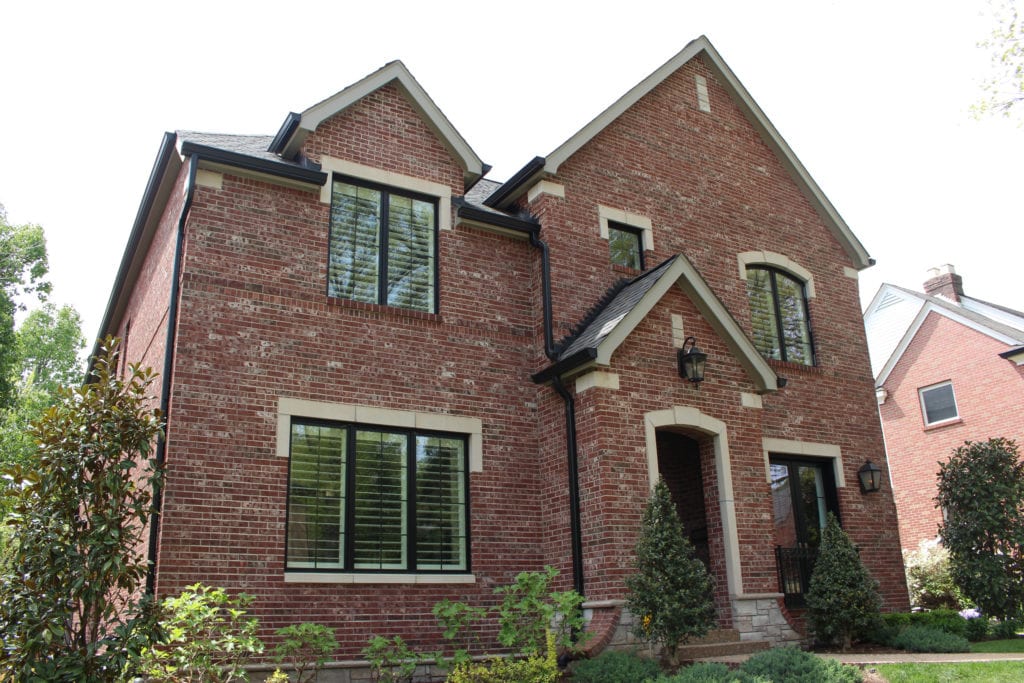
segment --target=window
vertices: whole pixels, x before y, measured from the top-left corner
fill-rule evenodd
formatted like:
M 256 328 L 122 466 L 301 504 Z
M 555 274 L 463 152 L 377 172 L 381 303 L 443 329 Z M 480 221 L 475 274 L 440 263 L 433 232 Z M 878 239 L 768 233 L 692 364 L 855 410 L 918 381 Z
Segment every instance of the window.
M 286 567 L 290 570 L 461 572 L 468 570 L 469 545 L 468 524 L 467 438 L 463 436 L 293 418 L 291 422 Z
M 611 262 L 614 264 L 638 270 L 644 270 L 643 249 L 643 239 L 642 230 L 624 224 L 608 221 L 608 234 Z
M 959 417 L 955 398 L 951 381 L 920 389 L 919 392 L 925 424 L 930 425 L 955 419 Z
M 337 175 L 333 181 L 331 198 L 328 291 L 329 296 L 432 313 L 437 313 L 436 291 L 437 199 L 394 189 L 380 185 L 357 182 Z
M 803 282 L 778 269 L 765 266 L 747 266 L 747 290 L 751 311 L 753 342 L 756 348 L 767 358 L 809 365 L 814 365 L 813 347 L 808 317 L 805 288 Z
M 776 547 L 776 558 L 780 585 L 787 607 L 804 607 L 804 597 L 807 593 L 828 512 L 838 515 L 838 509 L 832 461 L 821 461 L 794 459 L 783 456 L 771 456 L 770 461 L 770 474 Z

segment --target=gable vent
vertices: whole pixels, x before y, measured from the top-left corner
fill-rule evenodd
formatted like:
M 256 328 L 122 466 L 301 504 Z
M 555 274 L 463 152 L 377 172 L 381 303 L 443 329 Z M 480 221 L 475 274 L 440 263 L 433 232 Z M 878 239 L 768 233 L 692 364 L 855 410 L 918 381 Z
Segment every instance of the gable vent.
M 879 311 L 895 304 L 900 303 L 903 299 L 897 294 L 891 291 L 886 293 L 886 294 L 879 303 L 875 310 Z
M 709 96 L 706 78 L 700 75 L 695 76 L 698 105 L 700 111 L 707 112 L 711 112 Z

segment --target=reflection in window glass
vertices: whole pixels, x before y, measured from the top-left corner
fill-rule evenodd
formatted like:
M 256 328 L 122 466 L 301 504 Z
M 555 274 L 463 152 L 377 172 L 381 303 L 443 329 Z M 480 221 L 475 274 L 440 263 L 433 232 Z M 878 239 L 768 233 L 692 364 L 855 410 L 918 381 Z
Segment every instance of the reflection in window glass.
M 925 417 L 925 424 L 932 424 L 957 418 L 958 412 L 952 385 L 948 382 L 943 384 L 919 390 Z

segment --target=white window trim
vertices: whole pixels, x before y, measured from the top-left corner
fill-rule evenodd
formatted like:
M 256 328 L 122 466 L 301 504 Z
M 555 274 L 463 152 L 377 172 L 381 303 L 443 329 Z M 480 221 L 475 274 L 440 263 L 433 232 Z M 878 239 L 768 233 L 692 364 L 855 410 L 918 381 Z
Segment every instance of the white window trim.
M 448 230 L 452 228 L 451 190 L 450 186 L 372 167 L 324 155 L 320 161 L 322 171 L 336 173 L 403 190 L 436 197 L 438 198 L 438 230 Z M 333 181 L 323 184 L 320 190 L 320 202 L 330 205 Z
M 961 420 L 956 394 L 951 380 L 947 380 L 926 386 L 918 389 L 918 394 L 922 418 L 925 427 L 931 427 L 955 422 Z M 953 398 L 953 405 L 957 413 L 952 417 L 930 422 L 928 420 L 928 415 L 925 403 L 924 392 L 949 385 Z
M 650 219 L 644 216 L 598 204 L 599 224 L 600 237 L 609 240 L 609 222 L 620 223 L 639 230 L 642 236 L 642 247 L 644 251 L 654 250 L 652 223 Z
M 748 279 L 748 266 L 766 265 L 775 267 L 789 273 L 804 283 L 805 297 L 809 300 L 816 297 L 813 275 L 810 271 L 784 255 L 768 251 L 749 251 L 737 254 L 740 279 L 744 281 Z
M 286 459 L 290 457 L 291 418 L 296 417 L 409 429 L 420 429 L 465 434 L 469 443 L 470 473 L 483 471 L 482 446 L 482 419 L 435 413 L 424 413 L 350 404 L 314 401 L 287 397 L 278 397 L 276 455 Z M 475 574 L 350 573 L 312 572 L 289 570 L 284 572 L 284 582 L 289 583 L 361 584 L 453 584 L 476 583 Z

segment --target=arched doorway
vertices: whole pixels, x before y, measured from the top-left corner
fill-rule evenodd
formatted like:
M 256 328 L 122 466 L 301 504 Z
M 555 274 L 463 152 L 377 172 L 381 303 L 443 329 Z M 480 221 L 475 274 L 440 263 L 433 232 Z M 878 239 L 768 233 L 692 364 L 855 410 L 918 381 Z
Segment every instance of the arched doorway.
M 680 520 L 696 554 L 710 571 L 711 565 L 702 468 L 698 441 L 684 434 L 662 430 L 657 432 L 657 453 L 659 474 L 669 489 Z

